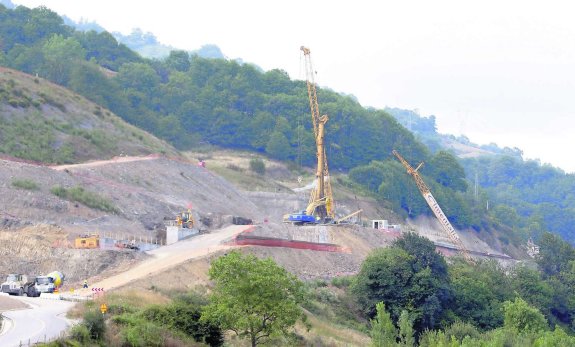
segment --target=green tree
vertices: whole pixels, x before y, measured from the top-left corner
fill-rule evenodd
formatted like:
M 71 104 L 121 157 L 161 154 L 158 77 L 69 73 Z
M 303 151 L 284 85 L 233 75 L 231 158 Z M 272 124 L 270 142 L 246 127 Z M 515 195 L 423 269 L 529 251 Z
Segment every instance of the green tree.
M 77 40 L 72 37 L 65 38 L 61 35 L 53 35 L 43 46 L 42 50 L 46 61 L 46 71 L 45 71 L 47 78 L 54 82 L 65 86 L 68 82 L 70 77 L 70 70 L 72 65 L 81 61 L 85 58 L 86 52 Z
M 540 332 L 548 330 L 548 323 L 544 316 L 536 308 L 529 306 L 522 298 L 516 298 L 513 302 L 509 301 L 504 302 L 504 327 L 519 332 Z
M 252 158 L 251 160 L 250 158 L 249 166 L 252 171 L 260 175 L 264 175 L 266 170 L 266 167 L 264 161 L 260 158 Z
M 243 338 L 248 337 L 253 347 L 270 336 L 287 335 L 290 328 L 294 326 L 297 321 L 305 317 L 299 304 L 305 299 L 302 282 L 279 266 L 271 259 L 260 260 L 253 255 L 243 255 L 237 250 L 219 258 L 212 263 L 209 272 L 210 279 L 214 281 L 215 285 L 208 304 L 202 313 L 202 320 L 218 322 L 222 329 L 234 331 L 237 335 Z
M 465 172 L 462 166 L 460 165 L 455 156 L 445 151 L 439 151 L 429 162 L 429 166 L 431 169 L 431 174 L 435 179 L 436 182 L 444 186 L 457 191 L 465 191 L 467 188 L 467 183 L 465 177 Z
M 401 345 L 413 347 L 415 344 L 414 334 L 413 327 L 413 323 L 407 310 L 403 310 L 399 318 L 398 324 L 399 328 L 399 337 Z
M 289 158 L 291 153 L 291 147 L 287 138 L 284 134 L 278 131 L 274 131 L 271 135 L 265 149 L 268 154 L 275 158 L 281 160 L 285 160 Z
M 557 235 L 549 233 L 545 233 L 539 242 L 540 252 L 537 258 L 537 262 L 541 270 L 545 276 L 549 277 L 557 274 L 569 267 L 568 263 L 573 260 L 575 260 L 575 249 Z
M 393 324 L 389 313 L 385 309 L 385 305 L 382 301 L 376 304 L 376 315 L 374 319 L 370 320 L 371 326 L 370 335 L 372 339 L 372 346 L 377 347 L 385 347 L 395 345 L 396 342 L 397 330 Z

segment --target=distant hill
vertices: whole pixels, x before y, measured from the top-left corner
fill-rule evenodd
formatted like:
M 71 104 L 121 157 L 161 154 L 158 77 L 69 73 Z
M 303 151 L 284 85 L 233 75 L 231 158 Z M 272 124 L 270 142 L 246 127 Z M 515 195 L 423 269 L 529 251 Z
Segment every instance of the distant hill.
M 171 146 L 140 129 L 130 125 L 109 111 L 84 98 L 46 80 L 9 69 L 0 67 L 0 148 L 0 152 L 19 158 L 48 163 L 72 163 L 124 155 L 142 155 L 154 153 L 163 153 L 173 154 L 177 153 Z
M 461 158 L 471 158 L 488 155 L 504 155 L 518 158 L 522 158 L 522 151 L 517 148 L 511 148 L 507 147 L 501 148 L 495 143 L 491 143 L 487 145 L 479 145 L 471 142 L 466 136 L 462 135 L 458 137 L 448 134 L 441 134 L 437 132 L 436 123 L 436 117 L 432 115 L 426 117 L 421 115 L 416 111 L 390 107 L 386 107 L 385 111 L 396 118 L 398 122 L 413 133 L 434 152 L 443 149 L 449 150 Z
M 1 4 L 8 8 L 8 9 L 12 9 L 16 7 L 15 3 L 14 5 L 10 0 L 0 0 L 0 4 Z
M 126 35 L 119 32 L 110 32 L 115 39 L 141 55 L 142 57 L 154 59 L 162 59 L 167 57 L 171 51 L 181 51 L 181 49 L 159 42 L 154 34 L 149 32 L 144 32 L 138 28 L 134 28 L 130 34 Z M 83 21 L 75 21 L 63 15 L 64 23 L 80 31 L 95 31 L 99 33 L 107 31 L 104 27 L 100 26 L 97 22 Z M 189 54 L 194 55 L 194 54 L 204 58 L 221 59 L 225 58 L 219 47 L 213 44 L 206 44 L 196 50 L 188 51 Z
M 144 33 L 141 29 L 136 28 L 128 35 L 124 35 L 118 32 L 112 32 L 113 36 L 120 42 L 137 52 L 144 57 L 160 59 L 168 56 L 171 51 L 175 51 L 182 50 L 171 46 L 163 44 L 158 41 L 154 34 L 147 32 Z M 226 58 L 217 45 L 207 44 L 197 50 L 187 51 L 192 55 L 196 54 L 201 57 L 205 58 L 220 59 Z

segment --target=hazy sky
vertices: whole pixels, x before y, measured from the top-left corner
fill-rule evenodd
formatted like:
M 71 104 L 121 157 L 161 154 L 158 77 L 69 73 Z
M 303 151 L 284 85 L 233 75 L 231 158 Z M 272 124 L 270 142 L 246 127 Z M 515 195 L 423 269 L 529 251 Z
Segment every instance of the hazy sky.
M 110 31 L 129 33 L 133 27 L 152 32 L 163 43 L 191 51 L 205 44 L 217 44 L 228 58 L 240 58 L 266 69 L 281 68 L 293 78 L 305 79 L 299 46 L 304 45 L 311 49 L 317 83 L 338 92 L 355 95 L 362 105 L 380 108 L 387 106 L 418 110 L 423 115 L 436 114 L 439 132 L 464 135 L 479 144 L 495 142 L 501 146 L 520 147 L 528 158 L 538 158 L 570 172 L 575 172 L 575 156 L 571 152 L 575 147 L 575 101 L 573 97 L 575 80 L 575 3 L 568 1 L 408 1 L 325 1 L 299 0 L 283 1 L 257 0 L 164 1 L 102 0 L 11 0 L 32 8 L 42 4 L 73 19 L 95 21 Z

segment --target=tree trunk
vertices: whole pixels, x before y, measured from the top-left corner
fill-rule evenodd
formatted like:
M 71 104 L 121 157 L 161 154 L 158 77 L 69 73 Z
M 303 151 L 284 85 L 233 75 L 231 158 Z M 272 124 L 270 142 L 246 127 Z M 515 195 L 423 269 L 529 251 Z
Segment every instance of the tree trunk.
M 257 342 L 256 337 L 255 335 L 251 335 L 251 343 L 252 347 L 256 347 L 257 346 Z

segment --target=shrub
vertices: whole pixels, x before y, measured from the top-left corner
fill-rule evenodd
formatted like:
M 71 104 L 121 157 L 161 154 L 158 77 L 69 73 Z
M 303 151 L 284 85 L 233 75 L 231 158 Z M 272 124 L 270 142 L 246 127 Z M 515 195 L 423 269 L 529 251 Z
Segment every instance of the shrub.
M 132 326 L 127 328 L 122 331 L 122 336 L 124 340 L 124 345 L 133 346 L 156 346 L 160 347 L 164 345 L 164 336 L 162 329 L 155 324 L 150 322 L 145 322 L 145 323 Z
M 56 186 L 51 189 L 51 193 L 61 198 L 71 201 L 75 201 L 83 204 L 91 208 L 113 213 L 118 213 L 119 211 L 111 202 L 95 193 L 85 190 L 81 187 L 77 186 L 69 189 L 64 188 L 60 186 Z
M 178 301 L 166 307 L 154 306 L 150 307 L 143 311 L 141 315 L 144 320 L 158 323 L 186 334 L 198 342 L 204 342 L 211 346 L 221 346 L 224 342 L 222 333 L 218 326 L 210 322 L 200 322 L 201 312 L 201 308 L 189 304 L 183 301 Z
M 87 311 L 84 315 L 84 324 L 89 332 L 89 337 L 95 340 L 101 340 L 104 336 L 105 328 L 105 323 L 103 315 L 100 312 L 93 310 Z
M 73 326 L 70 333 L 70 337 L 75 340 L 83 344 L 87 343 L 90 339 L 91 335 L 89 330 L 86 324 L 79 324 L 74 326 Z
M 351 285 L 353 278 L 352 276 L 342 276 L 340 277 L 334 277 L 331 282 L 332 285 L 338 288 L 347 288 Z
M 241 172 L 243 172 L 243 169 L 237 165 L 233 164 L 228 164 L 227 167 L 228 168 L 234 171 Z
M 37 183 L 31 180 L 26 179 L 23 179 L 19 180 L 15 180 L 12 182 L 12 186 L 16 188 L 24 189 L 29 190 L 39 190 L 39 187 Z
M 254 172 L 260 175 L 264 175 L 266 170 L 265 164 L 263 160 L 259 158 L 252 158 L 249 163 L 250 169 Z
M 469 323 L 458 321 L 454 323 L 445 330 L 445 335 L 451 338 L 454 337 L 457 341 L 462 342 L 465 337 L 468 336 L 473 339 L 477 339 L 481 338 L 481 334 L 476 327 Z

